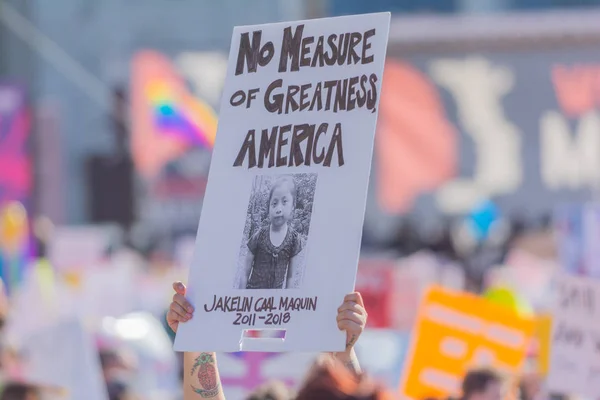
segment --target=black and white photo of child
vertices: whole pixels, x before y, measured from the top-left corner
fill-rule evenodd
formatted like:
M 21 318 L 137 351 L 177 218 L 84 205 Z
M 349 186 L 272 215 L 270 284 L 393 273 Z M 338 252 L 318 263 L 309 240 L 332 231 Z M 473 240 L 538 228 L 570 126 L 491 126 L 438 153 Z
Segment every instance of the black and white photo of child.
M 317 173 L 300 173 L 285 175 L 260 175 L 255 177 L 249 203 L 248 210 L 234 287 L 240 289 L 278 289 L 299 288 L 305 268 L 305 255 L 317 178 Z

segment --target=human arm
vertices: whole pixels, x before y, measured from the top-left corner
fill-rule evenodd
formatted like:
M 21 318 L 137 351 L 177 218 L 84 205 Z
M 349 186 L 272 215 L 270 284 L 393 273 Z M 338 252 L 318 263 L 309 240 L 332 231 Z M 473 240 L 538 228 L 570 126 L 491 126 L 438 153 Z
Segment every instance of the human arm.
M 368 315 L 364 307 L 364 303 L 362 297 L 358 291 L 345 296 L 343 304 L 338 308 L 337 321 L 339 329 L 346 332 L 346 347 L 344 351 L 340 352 L 332 353 L 332 356 L 341 362 L 351 371 L 359 376 L 362 372 L 354 347 L 366 325 Z
M 218 369 L 216 354 L 212 352 L 184 352 L 184 380 L 183 384 L 184 400 L 212 399 L 215 400 L 225 400 L 225 396 L 223 392 Z M 185 298 L 186 288 L 181 282 L 175 282 L 173 286 L 175 293 L 167 315 L 167 323 L 175 333 L 180 323 L 184 323 L 190 320 L 193 316 L 194 308 Z
M 212 352 L 186 352 L 184 355 L 184 400 L 208 399 L 225 400 L 220 379 L 217 363 L 216 354 Z

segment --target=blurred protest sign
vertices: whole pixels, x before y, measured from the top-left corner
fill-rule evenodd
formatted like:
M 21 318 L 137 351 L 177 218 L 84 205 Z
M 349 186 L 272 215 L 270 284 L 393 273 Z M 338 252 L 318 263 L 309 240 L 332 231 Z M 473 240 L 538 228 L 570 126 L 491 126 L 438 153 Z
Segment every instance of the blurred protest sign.
M 92 268 L 86 271 L 82 277 L 81 290 L 81 296 L 78 300 L 80 312 L 89 317 L 100 318 L 109 316 L 114 317 L 119 317 L 134 311 L 138 306 L 137 301 L 139 298 L 139 294 L 136 289 L 138 286 L 138 274 L 134 266 L 127 262 L 121 263 L 115 260 L 110 264 L 105 265 L 101 268 Z
M 491 366 L 503 372 L 512 373 L 518 372 L 522 368 L 525 358 L 527 348 L 535 328 L 533 319 L 523 318 L 507 308 L 470 294 L 445 290 L 439 287 L 431 287 L 420 305 L 418 321 L 412 336 L 413 340 L 400 389 L 402 395 L 414 399 L 430 397 L 460 396 L 460 381 L 469 368 L 481 366 Z
M 598 16 L 587 11 L 573 15 L 573 21 L 590 20 L 589 25 L 573 22 L 559 13 L 540 18 L 534 13 L 525 25 L 520 23 L 522 16 L 499 15 L 495 16 L 449 17 L 443 27 L 436 23 L 438 16 L 394 16 L 378 125 L 376 167 L 365 229 L 375 231 L 374 235 L 383 242 L 404 223 L 400 215 L 412 211 L 417 218 L 435 211 L 464 215 L 484 199 L 503 199 L 497 205 L 502 214 L 507 215 L 527 210 L 547 212 L 566 199 L 586 200 L 597 188 L 600 175 L 600 149 L 598 145 L 599 109 L 594 81 L 599 69 L 594 43 L 574 49 L 573 43 L 597 28 L 592 21 Z M 539 127 L 540 135 L 528 136 L 529 126 Z M 489 45 L 490 40 L 503 44 L 492 50 Z M 550 33 L 558 30 L 565 34 L 559 36 Z M 435 25 L 437 30 L 428 29 L 429 24 Z M 538 218 L 527 214 L 527 220 Z
M 337 328 L 335 313 L 345 295 L 353 290 L 360 245 L 390 18 L 389 12 L 373 14 L 234 28 L 220 115 L 219 132 L 215 144 L 189 281 L 191 299 L 199 315 L 178 330 L 174 347 L 181 351 L 331 351 L 344 349 L 344 333 Z M 279 329 L 286 332 L 282 339 L 244 338 L 244 329 Z M 320 332 L 318 341 L 311 334 L 317 324 Z M 339 51 L 336 42 L 347 47 L 347 52 Z M 336 200 L 344 197 L 343 206 Z
M 268 382 L 276 380 L 283 382 L 289 389 L 297 389 L 305 376 L 316 356 L 314 353 L 273 353 L 251 352 L 239 352 L 218 354 L 219 366 L 219 371 L 224 389 L 228 399 L 237 400 L 245 400 L 250 393 L 258 387 Z
M 106 260 L 110 246 L 113 245 L 118 236 L 118 228 L 110 225 L 88 225 L 84 226 L 60 226 L 53 229 L 52 235 L 49 236 L 48 249 L 48 257 L 54 268 L 60 271 L 75 270 L 80 270 L 95 267 Z
M 396 283 L 394 282 L 396 267 L 394 260 L 386 260 L 364 259 L 361 258 L 357 274 L 355 290 L 361 293 L 365 306 L 369 313 L 368 325 L 372 328 L 388 328 L 392 326 L 393 319 L 393 315 L 397 310 L 393 301 Z
M 600 283 L 592 280 L 565 275 L 561 275 L 557 281 L 557 301 L 554 309 L 550 357 L 550 368 L 547 378 L 547 386 L 550 392 L 593 398 L 597 397 L 600 392 L 600 339 L 598 325 L 600 318 Z
M 100 338 L 108 348 L 121 348 L 124 344 L 126 349 L 134 353 L 136 375 L 134 379 L 130 382 L 134 393 L 142 399 L 171 399 L 180 398 L 181 392 L 181 386 L 179 380 L 180 364 L 172 349 L 172 342 L 160 322 L 150 314 L 145 312 L 136 312 L 124 315 L 119 318 L 107 317 L 102 320 Z
M 410 343 L 410 333 L 387 329 L 368 329 L 363 332 L 355 347 L 358 359 L 359 359 L 363 370 L 372 377 L 385 383 L 387 387 L 398 387 L 403 367 L 405 363 Z
M 20 348 L 23 353 L 24 360 L 21 378 L 26 381 L 46 386 L 63 388 L 67 390 L 69 400 L 87 399 L 92 400 L 108 400 L 99 359 L 91 336 L 78 320 L 64 320 L 54 325 L 24 339 Z
M 403 331 L 408 331 L 413 328 L 419 303 L 424 292 L 431 284 L 437 284 L 451 289 L 460 290 L 464 289 L 465 281 L 464 271 L 454 264 L 442 261 L 432 253 L 422 251 L 400 260 L 389 258 L 378 258 L 374 256 L 361 257 L 354 290 L 361 292 L 367 310 L 369 310 L 368 328 L 388 328 Z
M 80 303 L 74 299 L 72 292 L 61 281 L 56 279 L 49 264 L 45 261 L 39 261 L 27 270 L 24 276 L 23 282 L 14 293 L 11 299 L 11 305 L 7 319 L 6 333 L 8 341 L 18 344 L 21 340 L 43 330 L 52 328 L 58 320 L 72 317 Z M 36 305 L 36 312 L 30 312 L 32 303 Z

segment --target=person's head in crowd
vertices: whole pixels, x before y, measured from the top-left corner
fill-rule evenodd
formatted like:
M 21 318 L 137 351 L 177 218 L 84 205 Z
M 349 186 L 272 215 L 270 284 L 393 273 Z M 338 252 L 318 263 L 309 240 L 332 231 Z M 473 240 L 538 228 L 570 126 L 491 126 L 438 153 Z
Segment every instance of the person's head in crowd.
M 490 369 L 486 369 L 482 368 L 469 371 L 462 381 L 462 400 L 502 400 L 502 379 L 497 373 Z
M 28 384 L 24 383 L 9 383 L 4 387 L 0 396 L 0 400 L 41 400 L 41 392 L 39 388 L 33 385 Z
M 106 382 L 109 382 L 115 379 L 120 379 L 122 380 L 127 376 L 135 369 L 135 361 L 132 357 L 134 355 L 128 355 L 126 351 L 108 348 L 104 348 L 99 351 L 100 362 Z
M 298 392 L 296 400 L 390 400 L 394 398 L 391 394 L 365 376 L 356 377 L 341 363 L 326 356 L 321 356 L 311 369 L 303 385 Z
M 540 375 L 536 374 L 527 374 L 520 379 L 519 386 L 519 391 L 523 400 L 532 400 L 536 398 L 540 392 L 542 388 L 542 383 L 543 379 Z
M 129 385 L 123 381 L 117 379 L 107 382 L 108 400 L 137 400 L 133 393 Z
M 259 387 L 251 394 L 247 398 L 247 400 L 290 400 L 294 398 L 292 391 L 281 381 L 271 381 Z

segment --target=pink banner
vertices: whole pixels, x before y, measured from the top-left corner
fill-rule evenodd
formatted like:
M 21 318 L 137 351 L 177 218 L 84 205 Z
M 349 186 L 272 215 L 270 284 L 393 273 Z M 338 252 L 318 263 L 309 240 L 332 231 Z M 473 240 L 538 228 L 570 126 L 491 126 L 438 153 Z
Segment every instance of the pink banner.
M 32 168 L 30 154 L 28 147 L 28 141 L 30 129 L 30 119 L 24 92 L 19 87 L 10 85 L 0 85 L 0 205 L 12 201 L 20 201 L 29 209 L 30 194 L 32 187 Z

